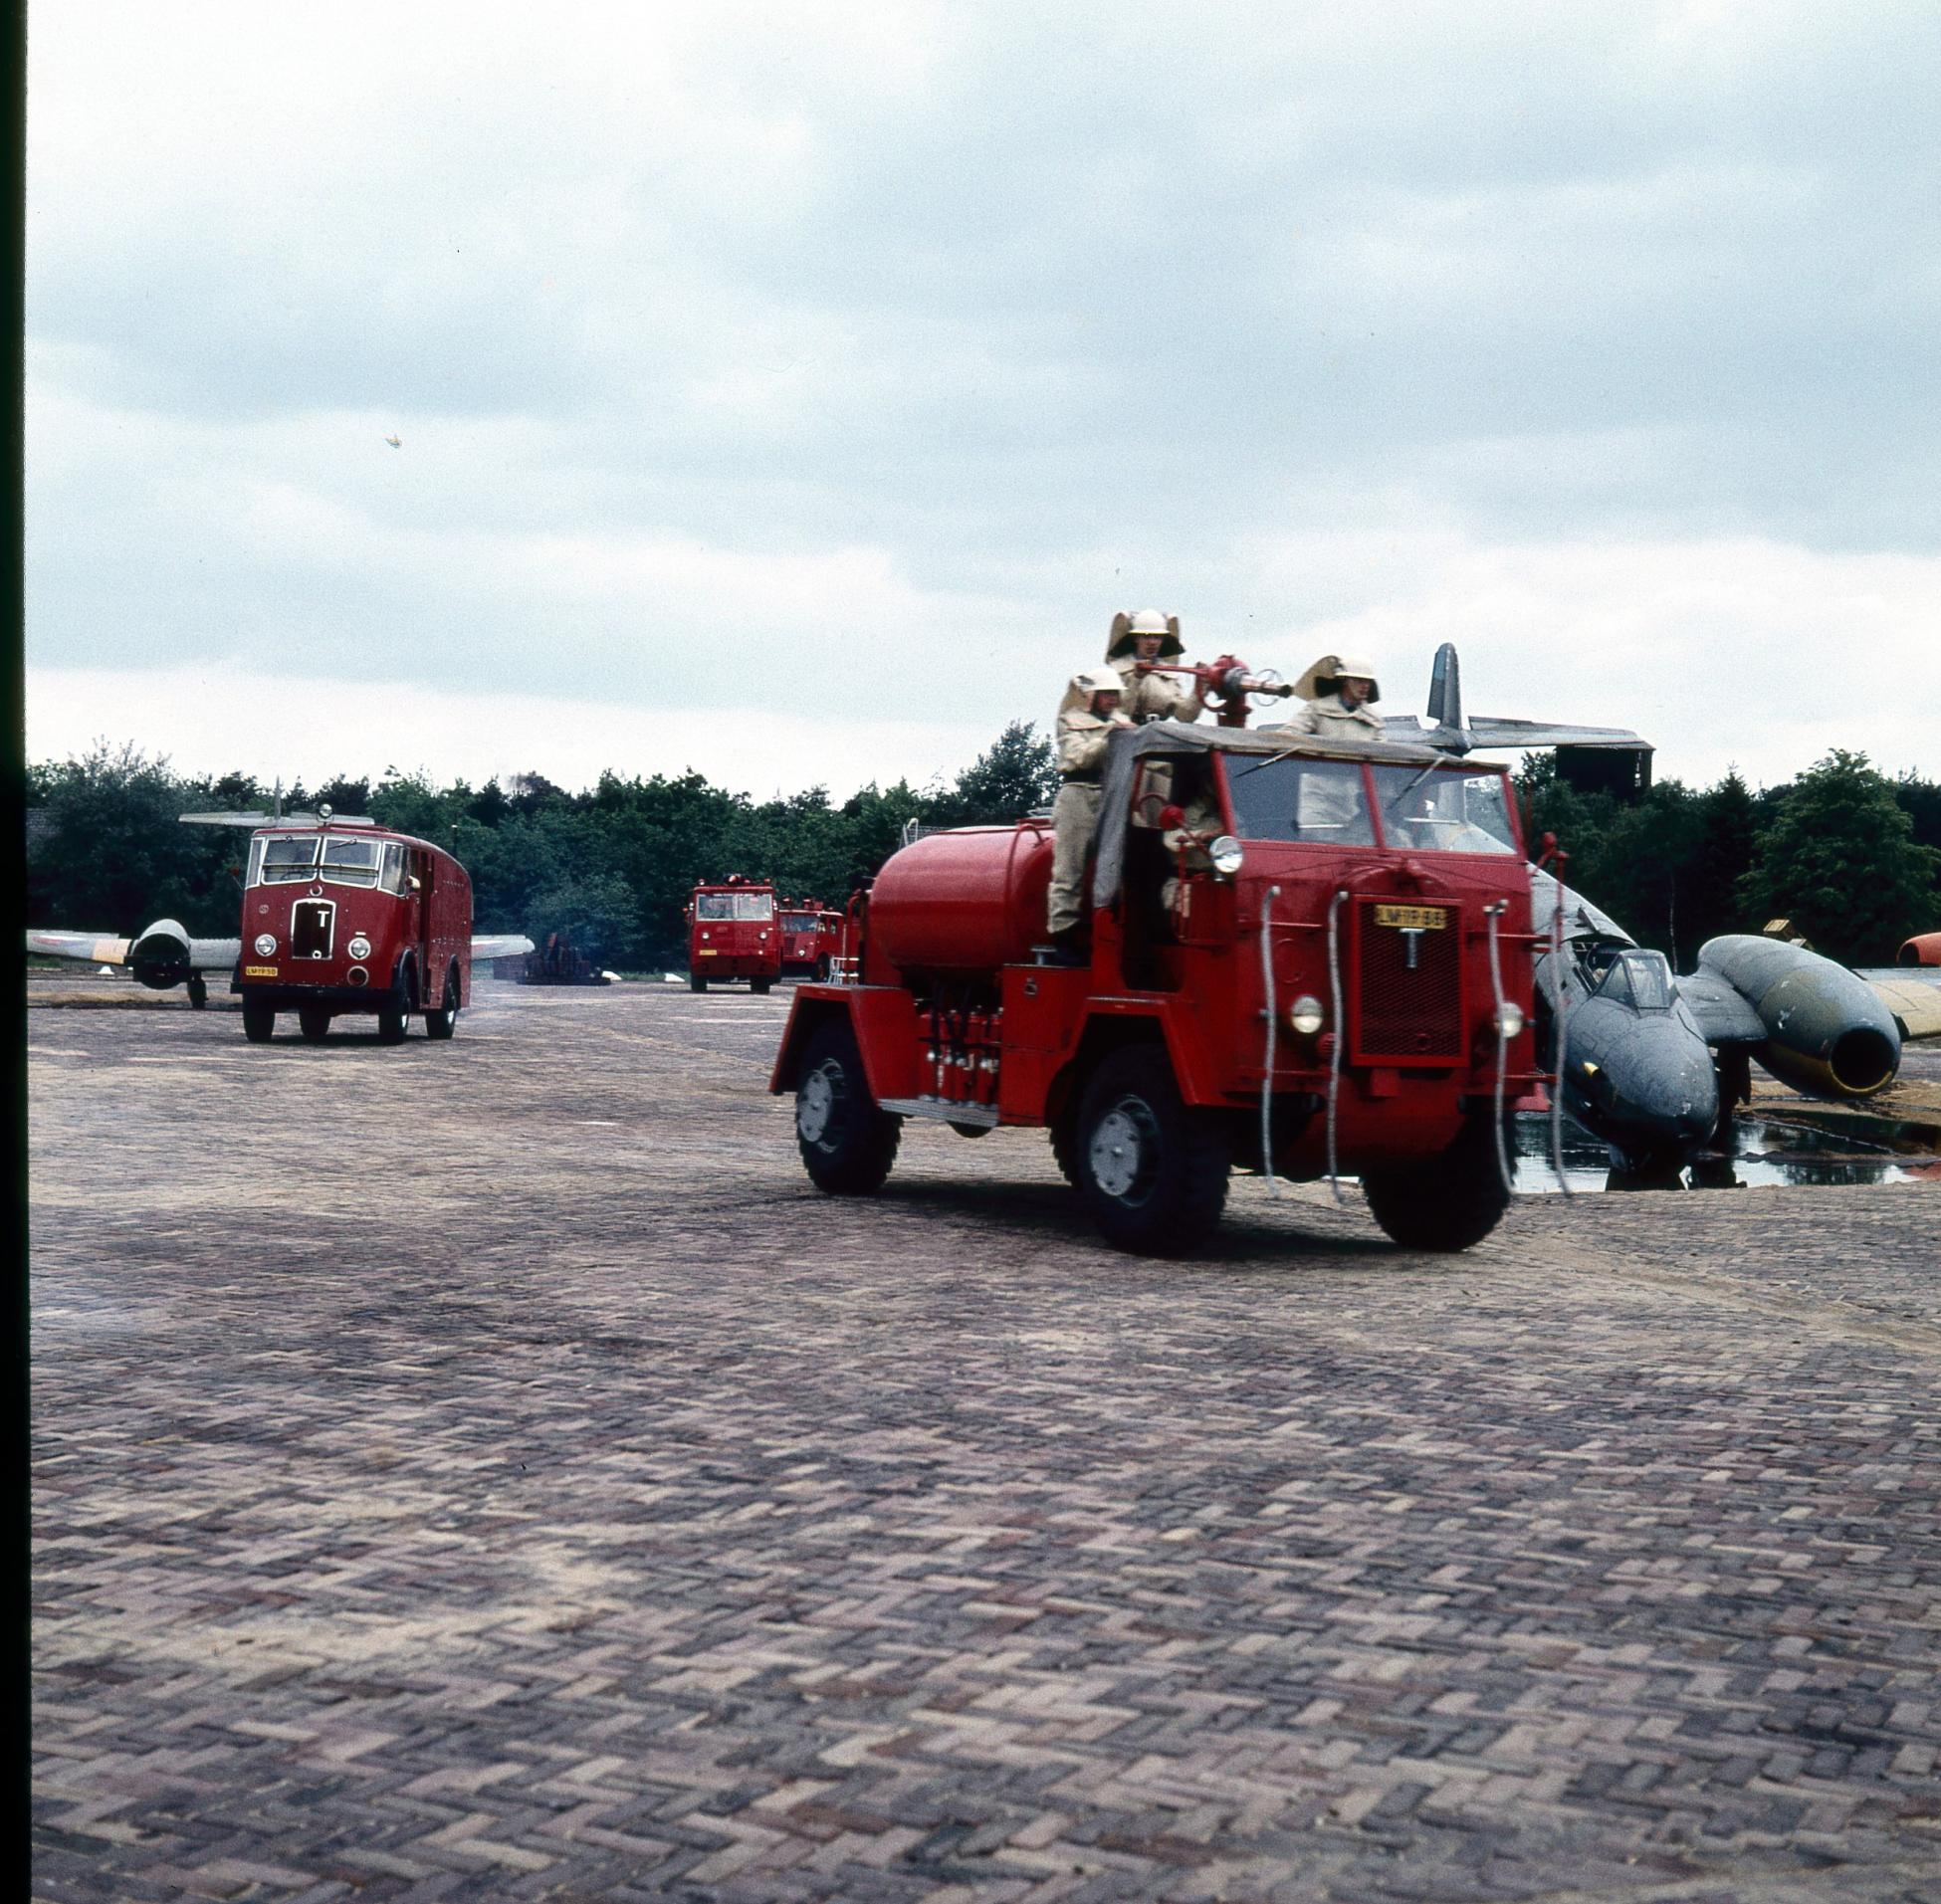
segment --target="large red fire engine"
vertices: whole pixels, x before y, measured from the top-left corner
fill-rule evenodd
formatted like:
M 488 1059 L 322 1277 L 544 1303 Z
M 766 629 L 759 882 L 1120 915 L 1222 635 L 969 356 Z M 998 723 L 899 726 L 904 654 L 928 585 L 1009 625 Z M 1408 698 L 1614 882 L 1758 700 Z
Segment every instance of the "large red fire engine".
M 773 888 L 769 884 L 732 875 L 722 882 L 704 882 L 694 887 L 688 906 L 690 986 L 696 992 L 705 991 L 711 981 L 746 978 L 755 993 L 766 993 L 781 971 L 781 942 Z
M 471 884 L 463 866 L 436 845 L 379 827 L 369 819 L 324 815 L 307 823 L 273 822 L 251 836 L 242 912 L 240 952 L 233 988 L 241 994 L 245 1036 L 254 1043 L 271 1039 L 278 1011 L 295 1009 L 305 1039 L 323 1041 L 334 1015 L 375 1014 L 380 1041 L 402 1041 L 410 1013 L 422 1013 L 428 1038 L 451 1038 L 459 1010 L 469 1002 L 473 952 Z M 530 948 L 529 940 L 506 941 L 508 950 Z
M 1438 1250 L 1468 1247 L 1495 1227 L 1509 1199 L 1504 1116 L 1540 1087 L 1532 1036 L 1532 891 L 1507 771 L 1414 746 L 1340 743 L 1282 732 L 1157 723 L 1115 738 L 1105 771 L 1088 965 L 1059 965 L 1042 946 L 1053 837 L 1046 821 L 937 832 L 895 853 L 854 908 L 856 963 L 839 982 L 798 987 L 769 1088 L 795 1094 L 797 1143 L 810 1178 L 830 1193 L 870 1193 L 887 1177 L 905 1118 L 935 1119 L 971 1138 L 999 1125 L 1046 1127 L 1057 1162 L 1109 1241 L 1140 1252 L 1175 1253 L 1199 1245 L 1217 1222 L 1234 1164 L 1294 1180 L 1357 1174 L 1378 1222 L 1402 1244 Z
M 800 906 L 784 900 L 779 921 L 781 938 L 780 968 L 781 976 L 827 978 L 842 951 L 844 916 L 813 901 Z

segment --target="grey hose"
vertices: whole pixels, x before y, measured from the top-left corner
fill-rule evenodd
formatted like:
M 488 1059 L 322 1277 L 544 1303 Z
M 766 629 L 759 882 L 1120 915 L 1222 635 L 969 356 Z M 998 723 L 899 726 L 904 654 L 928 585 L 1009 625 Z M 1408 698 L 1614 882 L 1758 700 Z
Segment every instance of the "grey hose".
M 1339 954 L 1338 917 L 1341 906 L 1349 896 L 1346 889 L 1339 889 L 1333 897 L 1328 918 L 1328 955 L 1331 990 L 1333 1039 L 1331 1048 L 1326 1127 L 1328 1174 L 1334 1199 L 1339 1204 L 1343 1202 L 1338 1180 L 1337 1108 L 1345 1032 Z
M 1501 980 L 1498 945 L 1499 920 L 1507 904 L 1499 901 L 1484 907 L 1487 922 L 1489 958 L 1495 1009 L 1496 1050 L 1493 1095 L 1493 1131 L 1499 1172 L 1507 1194 L 1514 1194 L 1513 1169 L 1504 1133 L 1504 1103 L 1507 1054 L 1510 1041 L 1503 1028 L 1504 995 Z
M 1263 1174 L 1267 1182 L 1270 1197 L 1278 1199 L 1281 1194 L 1273 1166 L 1272 1129 L 1272 1097 L 1277 1041 L 1277 1004 L 1272 952 L 1271 926 L 1273 903 L 1280 896 L 1281 888 L 1274 886 L 1269 888 L 1262 911 L 1260 937 L 1266 1023 L 1264 1064 L 1260 1113 Z

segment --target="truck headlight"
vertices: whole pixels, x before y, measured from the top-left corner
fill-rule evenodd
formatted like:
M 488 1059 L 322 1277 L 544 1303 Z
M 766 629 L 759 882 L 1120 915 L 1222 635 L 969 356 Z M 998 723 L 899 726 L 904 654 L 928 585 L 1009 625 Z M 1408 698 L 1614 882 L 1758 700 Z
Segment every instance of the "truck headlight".
M 1319 999 L 1309 994 L 1303 994 L 1295 1000 L 1289 1011 L 1289 1021 L 1293 1029 L 1301 1035 L 1312 1035 L 1320 1030 L 1324 1022 L 1324 1009 Z
M 1493 1023 L 1499 1037 L 1506 1040 L 1516 1037 L 1524 1029 L 1525 1015 L 1521 1007 L 1513 1001 L 1504 1001 L 1493 1014 Z
M 1230 877 L 1240 870 L 1243 860 L 1243 850 L 1240 842 L 1232 836 L 1222 835 L 1213 841 L 1208 849 L 1208 855 L 1215 872 Z
M 348 942 L 347 951 L 350 957 L 357 960 L 363 960 L 369 956 L 371 949 L 369 942 L 365 936 L 360 934 L 355 936 Z
M 277 951 L 277 941 L 273 935 L 265 933 L 257 936 L 253 943 L 255 952 L 259 956 L 268 957 Z

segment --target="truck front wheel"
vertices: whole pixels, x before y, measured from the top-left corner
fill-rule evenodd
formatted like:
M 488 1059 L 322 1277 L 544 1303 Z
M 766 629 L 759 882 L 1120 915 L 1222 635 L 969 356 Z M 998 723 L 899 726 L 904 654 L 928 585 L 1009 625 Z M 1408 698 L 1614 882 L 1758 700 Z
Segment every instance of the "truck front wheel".
M 1117 1247 L 1142 1254 L 1179 1256 L 1202 1246 L 1217 1224 L 1224 1204 L 1231 1159 L 1227 1135 L 1213 1116 L 1184 1104 L 1164 1050 L 1143 1045 L 1115 1053 L 1102 1063 L 1085 1089 L 1077 1123 L 1076 1164 L 1078 1188 L 1097 1227 Z
M 275 1011 L 267 1006 L 251 1001 L 245 1001 L 243 1008 L 243 1020 L 245 1036 L 250 1043 L 267 1043 L 273 1038 L 276 1016 Z
M 812 1036 L 802 1061 L 796 1093 L 796 1134 L 803 1164 L 816 1187 L 833 1194 L 869 1194 L 880 1188 L 892 1166 L 900 1139 L 901 1119 L 881 1110 L 868 1089 L 858 1046 L 847 1024 L 826 1024 Z
M 1421 1166 L 1364 1173 L 1363 1186 L 1372 1213 L 1386 1234 L 1404 1248 L 1436 1252 L 1457 1252 L 1480 1242 L 1494 1230 L 1509 1204 L 1510 1194 L 1501 1177 L 1487 1116 L 1471 1118 L 1445 1151 Z

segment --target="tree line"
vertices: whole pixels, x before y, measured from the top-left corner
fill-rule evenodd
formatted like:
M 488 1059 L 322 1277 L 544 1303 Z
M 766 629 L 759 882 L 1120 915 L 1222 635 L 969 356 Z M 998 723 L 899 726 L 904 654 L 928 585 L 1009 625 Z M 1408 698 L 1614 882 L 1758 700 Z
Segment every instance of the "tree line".
M 770 880 L 787 896 L 841 905 L 894 851 L 906 825 L 1006 823 L 1050 802 L 1057 786 L 1051 744 L 1027 723 L 1013 723 L 955 780 L 867 787 L 837 803 L 822 786 L 762 802 L 715 786 L 697 772 L 629 778 L 608 771 L 589 791 L 567 792 L 536 772 L 479 788 L 396 771 L 283 789 L 285 810 L 326 804 L 443 845 L 471 872 L 479 932 L 560 933 L 598 961 L 627 971 L 679 967 L 685 962 L 684 905 L 694 883 L 735 872 Z M 1861 754 L 1835 751 L 1788 783 L 1754 791 L 1735 770 L 1706 789 L 1664 779 L 1633 800 L 1574 789 L 1547 754 L 1532 756 L 1518 777 L 1532 842 L 1552 831 L 1571 853 L 1567 879 L 1639 939 L 1687 968 L 1704 939 L 1786 917 L 1822 951 L 1854 963 L 1885 962 L 1910 933 L 1941 929 L 1941 784 L 1912 775 L 1885 778 Z M 241 832 L 178 825 L 182 812 L 270 809 L 277 792 L 244 775 L 183 776 L 129 744 L 29 768 L 29 923 L 125 935 L 170 916 L 199 936 L 235 933 Z

